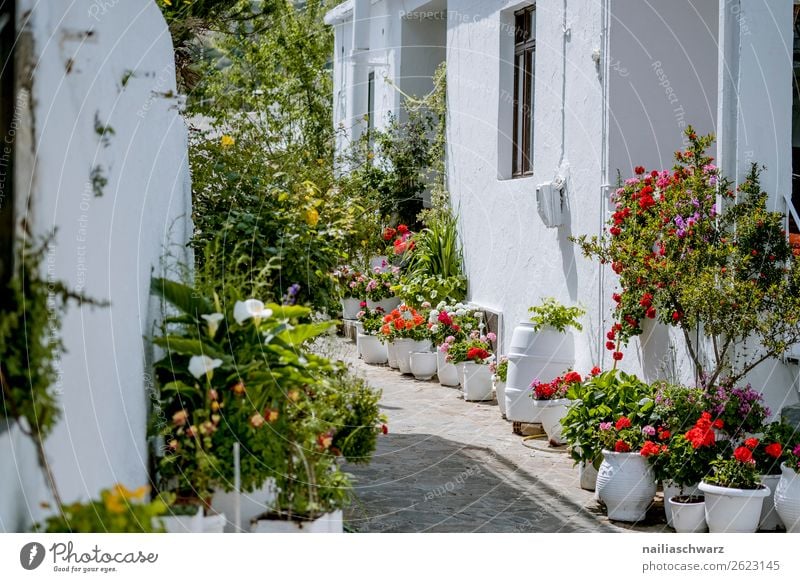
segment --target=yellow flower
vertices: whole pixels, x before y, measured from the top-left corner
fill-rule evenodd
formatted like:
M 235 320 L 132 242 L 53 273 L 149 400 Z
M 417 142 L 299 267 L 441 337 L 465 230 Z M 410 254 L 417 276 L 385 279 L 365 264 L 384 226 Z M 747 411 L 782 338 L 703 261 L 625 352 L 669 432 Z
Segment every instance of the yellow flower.
M 142 499 L 146 494 L 149 490 L 149 486 L 142 486 L 132 491 L 130 490 L 122 484 L 116 484 L 114 488 L 115 490 L 115 495 L 120 496 L 126 499 Z
M 172 6 L 172 0 L 163 0 L 163 4 L 166 6 Z
M 306 211 L 305 218 L 307 224 L 311 226 L 315 226 L 319 221 L 319 212 L 315 208 L 311 208 Z
M 232 136 L 228 135 L 223 135 L 220 140 L 220 143 L 223 148 L 226 148 L 234 145 L 235 144 L 235 140 Z
M 103 500 L 106 510 L 111 513 L 120 514 L 126 512 L 126 506 L 122 501 L 122 497 L 118 494 L 107 491 L 103 493 Z

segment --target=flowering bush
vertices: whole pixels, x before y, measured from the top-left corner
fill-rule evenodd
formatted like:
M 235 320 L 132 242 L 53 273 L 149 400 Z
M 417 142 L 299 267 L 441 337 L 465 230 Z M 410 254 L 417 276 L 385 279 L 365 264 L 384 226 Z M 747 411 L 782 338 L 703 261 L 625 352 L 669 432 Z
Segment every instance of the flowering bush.
M 685 432 L 707 408 L 706 392 L 701 388 L 691 388 L 683 386 L 669 384 L 665 382 L 657 382 L 653 385 L 655 389 L 655 414 L 670 431 L 676 434 Z
M 657 440 L 659 434 L 663 435 L 663 431 L 651 425 L 634 424 L 628 416 L 621 416 L 614 421 L 606 421 L 599 424 L 596 431 L 597 438 L 603 449 L 620 453 L 638 452 L 643 456 L 650 458 L 651 462 L 667 451 L 667 446 Z
M 657 476 L 662 479 L 669 479 L 681 486 L 688 486 L 693 485 L 704 479 L 710 470 L 710 465 L 726 448 L 729 441 L 717 441 L 714 428 L 721 425 L 721 421 L 713 421 L 709 412 L 703 412 L 695 418 L 694 425 L 684 432 L 671 432 L 664 428 L 659 436 L 663 440 L 668 440 L 668 451 L 663 461 L 658 467 Z
M 449 346 L 446 350 L 448 362 L 455 364 L 468 361 L 486 365 L 493 356 L 490 337 L 481 335 L 477 330 L 471 333 L 468 339 L 459 341 L 449 342 L 445 342 L 443 346 Z
M 416 340 L 424 340 L 430 338 L 430 333 L 427 321 L 417 310 L 406 305 L 402 305 L 383 317 L 383 324 L 380 329 L 380 333 L 383 338 L 388 341 L 396 339 L 404 338 Z
M 800 443 L 786 453 L 786 458 L 785 462 L 788 468 L 792 468 L 795 472 L 800 474 Z
M 366 286 L 369 279 L 360 271 L 347 266 L 341 266 L 332 273 L 333 279 L 337 282 L 339 291 L 341 297 L 351 297 L 363 299 L 366 298 Z
M 404 224 L 400 224 L 396 228 L 388 227 L 383 231 L 383 240 L 392 245 L 387 248 L 387 254 L 398 255 L 403 255 L 410 252 L 414 249 L 415 245 L 413 237 L 414 233 L 410 231 L 408 227 Z
M 612 422 L 621 415 L 625 416 L 633 423 L 642 426 L 651 425 L 654 405 L 652 387 L 633 376 L 617 370 L 602 371 L 596 367 L 589 376 L 584 379 L 583 383 L 572 383 L 565 396 L 573 402 L 562 420 L 563 434 L 567 442 L 571 457 L 577 462 L 600 463 L 603 445 L 597 434 L 600 423 Z
M 712 416 L 722 422 L 722 426 L 718 427 L 725 430 L 729 435 L 734 436 L 744 433 L 759 433 L 770 414 L 769 409 L 763 405 L 763 395 L 753 389 L 749 384 L 744 387 L 735 387 L 732 382 L 726 380 L 718 385 L 705 387 L 706 401 Z
M 734 449 L 732 455 L 728 454 L 711 462 L 712 474 L 704 478 L 704 482 L 723 487 L 742 489 L 758 489 L 762 487 L 759 473 L 753 455 L 753 449 L 758 443 L 757 439 L 747 439 L 743 445 Z
M 619 278 L 621 292 L 613 294 L 616 322 L 607 333 L 607 346 L 616 361 L 623 357 L 619 346 L 642 332 L 642 322 L 649 319 L 680 328 L 698 374 L 707 373 L 707 383 L 713 384 L 730 363 L 729 355 L 735 344 L 747 337 L 759 340 L 763 349 L 755 350 L 747 360 L 739 362 L 731 377 L 734 383 L 765 359 L 781 354 L 787 346 L 800 340 L 800 266 L 793 260 L 783 227 L 784 215 L 766 210 L 767 194 L 759 189 L 759 168 L 755 164 L 735 195 L 706 152 L 714 137 L 699 137 L 688 127 L 689 149 L 677 152 L 674 171 L 635 169 L 635 176 L 626 180 L 611 197 L 615 207 L 604 236 L 575 238 L 585 254 L 610 265 Z M 706 341 L 713 347 L 708 368 L 699 347 Z M 692 331 L 699 328 L 704 336 L 693 340 Z M 721 193 L 724 205 L 718 208 L 717 193 Z
M 373 310 L 368 309 L 365 301 L 362 301 L 361 306 L 361 310 L 357 313 L 357 318 L 362 324 L 363 331 L 365 335 L 378 335 L 383 325 L 386 313 L 384 309 L 379 307 Z
M 368 300 L 377 301 L 394 296 L 393 287 L 398 284 L 400 268 L 394 267 L 384 270 L 380 267 L 375 267 L 372 274 L 366 281 L 364 288 L 364 295 Z
M 535 400 L 554 400 L 566 398 L 569 388 L 574 384 L 581 384 L 582 378 L 577 372 L 569 371 L 547 383 L 542 382 L 538 379 L 534 379 L 531 384 L 532 391 L 530 396 Z
M 483 316 L 483 312 L 471 309 L 463 303 L 452 305 L 441 302 L 428 313 L 428 321 L 430 325 L 431 338 L 435 345 L 442 345 L 449 336 L 455 339 L 450 342 L 466 340 L 471 333 L 479 329 Z
M 761 475 L 776 475 L 781 473 L 780 465 L 797 444 L 800 444 L 800 436 L 792 426 L 780 421 L 768 424 L 764 429 L 753 450 L 753 457 L 756 463 L 758 471 Z

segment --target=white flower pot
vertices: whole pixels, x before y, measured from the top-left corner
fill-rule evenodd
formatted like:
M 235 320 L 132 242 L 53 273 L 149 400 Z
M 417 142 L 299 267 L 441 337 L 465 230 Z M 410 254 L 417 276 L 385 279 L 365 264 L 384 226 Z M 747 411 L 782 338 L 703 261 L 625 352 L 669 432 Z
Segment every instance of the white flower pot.
M 774 500 L 775 508 L 785 527 L 787 532 L 792 533 L 800 533 L 800 475 L 795 471 L 783 463 L 781 466 L 782 474 L 775 493 Z
M 685 486 L 681 486 L 671 479 L 665 479 L 663 482 L 664 506 L 666 519 L 668 527 L 674 527 L 673 522 L 672 506 L 670 500 L 672 497 L 681 496 L 695 496 L 702 495 L 698 487 L 698 483 Z
M 594 464 L 583 461 L 579 464 L 579 481 L 581 489 L 589 491 L 595 491 L 597 482 L 598 472 L 597 468 L 595 468 Z
M 500 380 L 495 376 L 493 379 L 496 398 L 501 415 L 502 418 L 506 418 L 505 386 L 507 386 L 505 382 Z
M 456 366 L 462 369 L 464 380 L 462 387 L 465 401 L 487 401 L 493 399 L 493 395 L 491 377 L 491 373 L 487 364 L 480 364 L 473 362 L 462 362 Z
M 437 358 L 435 353 L 431 352 L 412 352 L 410 359 L 411 372 L 417 380 L 426 381 L 431 379 L 437 373 Z
M 446 357 L 446 353 L 442 352 L 437 347 L 437 374 L 440 384 L 444 386 L 454 387 L 459 385 L 459 378 L 457 369 L 455 365 L 447 362 Z
M 706 519 L 710 533 L 754 533 L 757 529 L 764 500 L 770 493 L 769 489 L 765 487 L 757 489 L 741 489 L 722 487 L 704 482 L 700 482 L 699 488 L 705 496 Z
M 251 520 L 269 510 L 274 502 L 276 495 L 274 480 L 270 478 L 258 490 L 238 493 L 232 492 L 216 492 L 212 500 L 212 509 L 219 514 L 230 516 L 224 527 L 225 532 L 230 533 L 247 532 L 250 528 Z M 240 524 L 235 524 L 237 494 L 239 498 L 240 514 Z
M 558 446 L 565 443 L 562 433 L 561 419 L 565 416 L 571 403 L 570 399 L 555 399 L 551 400 L 533 400 L 534 408 L 540 409 L 539 417 L 551 445 Z
M 414 345 L 413 352 L 433 352 L 433 348 L 432 344 L 430 340 L 417 340 Z
M 346 297 L 341 300 L 341 304 L 343 315 L 343 319 L 353 320 L 357 319 L 358 314 L 361 309 L 360 304 L 361 300 L 356 298 L 350 297 Z
M 169 515 L 159 518 L 163 525 L 166 533 L 203 533 L 203 508 L 198 506 L 196 513 L 192 515 Z
M 775 508 L 775 503 L 774 496 L 782 475 L 761 475 L 761 483 L 770 489 L 770 494 L 764 500 L 758 526 L 758 530 L 763 531 L 774 531 L 782 527 L 783 524 Z
M 400 338 L 394 341 L 397 361 L 399 371 L 403 374 L 411 374 L 410 361 L 410 356 L 413 351 L 415 351 L 415 341 L 407 338 Z
M 385 313 L 389 313 L 400 305 L 401 301 L 400 298 L 394 297 L 389 297 L 377 301 L 367 300 L 367 305 L 368 309 L 373 310 L 379 307 L 383 309 Z
M 389 366 L 394 369 L 398 368 L 397 354 L 395 341 L 391 341 L 387 343 L 387 361 Z
M 224 513 L 219 513 L 219 514 L 204 516 L 202 530 L 203 533 L 224 533 L 227 522 L 226 517 Z
M 652 503 L 656 490 L 656 483 L 652 468 L 647 459 L 637 452 L 621 453 L 603 450 L 603 461 L 598 472 L 596 492 L 600 500 L 605 503 L 609 519 L 628 522 L 636 522 L 645 519 L 647 510 Z
M 380 340 L 377 336 L 372 335 L 358 334 L 357 339 L 360 353 L 363 361 L 368 364 L 386 364 L 388 360 L 388 354 L 387 345 Z
M 531 423 L 540 423 L 539 413 L 542 409 L 536 409 L 530 396 L 530 383 L 537 378 L 542 381 L 550 381 L 574 366 L 574 339 L 571 333 L 560 333 L 549 327 L 536 332 L 531 322 L 522 322 L 513 331 L 508 354 L 509 363 L 505 393 L 507 420 Z
M 679 533 L 703 533 L 708 531 L 708 528 L 705 517 L 705 504 L 702 496 L 698 497 L 694 497 L 694 501 L 686 502 L 678 501 L 684 496 L 674 496 L 664 500 L 670 502 L 672 509 L 673 528 Z
M 251 531 L 254 533 L 343 533 L 343 518 L 341 509 L 333 512 L 325 514 L 312 521 L 293 521 L 273 519 L 259 519 L 254 522 Z

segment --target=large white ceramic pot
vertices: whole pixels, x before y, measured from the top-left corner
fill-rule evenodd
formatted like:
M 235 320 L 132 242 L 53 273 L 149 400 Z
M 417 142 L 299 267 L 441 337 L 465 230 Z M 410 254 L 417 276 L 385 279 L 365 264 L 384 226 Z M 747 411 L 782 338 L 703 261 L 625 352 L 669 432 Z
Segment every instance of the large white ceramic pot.
M 202 533 L 224 533 L 228 521 L 224 513 L 216 513 L 218 514 L 207 515 L 203 517 Z
M 394 341 L 397 361 L 399 371 L 403 374 L 411 374 L 410 361 L 410 356 L 413 351 L 415 351 L 416 343 L 414 340 L 406 338 L 399 338 Z
M 269 478 L 262 486 L 255 490 L 238 493 L 234 492 L 216 492 L 212 501 L 212 509 L 218 514 L 230 516 L 224 525 L 224 531 L 230 533 L 247 532 L 250 528 L 250 524 L 252 519 L 268 510 L 274 502 L 276 495 L 274 480 Z M 240 522 L 235 524 L 237 497 L 240 511 Z
M 387 362 L 390 368 L 397 369 L 398 365 L 396 351 L 396 345 L 394 340 L 387 342 Z
M 440 351 L 437 347 L 437 374 L 439 381 L 442 386 L 454 387 L 459 386 L 459 377 L 456 365 L 447 362 L 446 358 L 447 354 Z
M 542 422 L 538 414 L 542 409 L 534 407 L 533 401 L 530 397 L 530 385 L 533 380 L 550 381 L 574 366 L 574 339 L 571 333 L 560 333 L 552 328 L 545 328 L 537 332 L 532 323 L 522 322 L 514 330 L 507 355 L 509 360 L 505 393 L 506 407 L 506 415 L 509 421 L 533 423 Z
M 551 400 L 534 400 L 533 403 L 535 408 L 539 409 L 539 416 L 541 424 L 547 435 L 551 445 L 555 446 L 559 446 L 565 443 L 562 433 L 561 419 L 566 415 L 571 402 L 569 399 L 553 399 Z
M 360 305 L 362 300 L 356 298 L 350 297 L 346 297 L 341 300 L 341 304 L 343 315 L 343 319 L 353 320 L 357 319 L 358 314 L 361 309 Z
M 343 518 L 341 509 L 333 512 L 325 514 L 312 521 L 308 521 L 269 519 L 259 519 L 254 521 L 251 531 L 254 533 L 343 533 Z
M 491 375 L 488 364 L 480 364 L 471 362 L 462 362 L 458 366 L 462 367 L 464 380 L 462 387 L 465 401 L 487 401 L 493 399 Z
M 433 348 L 431 340 L 416 340 L 414 346 L 414 352 L 433 352 Z
M 579 468 L 579 484 L 582 489 L 589 491 L 595 491 L 598 477 L 598 470 L 592 462 L 581 461 L 578 466 Z
M 627 522 L 636 522 L 644 520 L 648 509 L 652 503 L 656 492 L 656 482 L 651 466 L 646 458 L 637 452 L 620 453 L 603 450 L 603 461 L 598 471 L 596 490 L 599 499 L 605 504 L 609 519 Z
M 411 372 L 417 380 L 426 381 L 431 379 L 437 373 L 437 355 L 433 352 L 425 351 L 427 352 L 411 352 L 410 361 Z
M 700 482 L 699 489 L 704 493 L 705 499 L 706 520 L 711 533 L 753 533 L 757 531 L 759 521 L 764 500 L 770 493 L 769 489 L 763 486 L 758 489 L 742 489 L 722 487 L 704 482 Z
M 673 522 L 673 518 L 671 498 L 679 496 L 695 496 L 702 495 L 698 487 L 698 483 L 682 486 L 670 479 L 665 479 L 663 482 L 664 506 L 666 519 L 668 527 L 674 527 Z
M 785 527 L 787 532 L 792 533 L 800 533 L 800 475 L 795 471 L 784 464 L 781 465 L 782 474 L 775 492 L 774 501 L 775 508 Z
M 390 297 L 389 298 L 385 298 L 378 301 L 367 300 L 367 306 L 369 310 L 374 310 L 379 307 L 381 307 L 385 313 L 388 313 L 395 309 L 400 305 L 401 301 L 398 297 Z
M 388 361 L 388 355 L 387 344 L 381 341 L 377 336 L 371 335 L 359 334 L 357 338 L 359 349 L 362 359 L 365 363 L 374 365 L 381 364 L 386 364 Z
M 506 382 L 500 380 L 494 375 L 493 380 L 497 403 L 501 413 L 501 417 L 505 419 L 506 417 L 506 413 L 505 390 Z
M 703 533 L 708 531 L 708 528 L 705 517 L 705 505 L 703 496 L 674 496 L 664 501 L 669 501 L 672 509 L 673 528 L 679 533 Z
M 761 475 L 761 483 L 769 489 L 770 493 L 764 500 L 758 526 L 758 530 L 763 531 L 774 531 L 782 527 L 783 524 L 775 508 L 774 496 L 782 475 Z
M 158 518 L 163 525 L 166 533 L 203 533 L 203 521 L 204 517 L 202 507 L 198 506 L 196 511 L 190 515 L 169 514 L 166 516 Z

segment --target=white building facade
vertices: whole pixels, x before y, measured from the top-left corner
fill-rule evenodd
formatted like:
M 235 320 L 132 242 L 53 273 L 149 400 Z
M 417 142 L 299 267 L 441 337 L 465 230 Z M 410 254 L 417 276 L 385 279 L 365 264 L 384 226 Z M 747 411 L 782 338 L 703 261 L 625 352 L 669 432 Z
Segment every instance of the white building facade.
M 531 0 L 351 0 L 336 7 L 325 18 L 335 29 L 334 82 L 334 120 L 345 129 L 340 147 L 361 130 L 365 113 L 378 128 L 401 110 L 403 94 L 420 95 L 431 89 L 431 77 L 438 63 L 447 63 L 447 179 L 465 253 L 470 301 L 502 314 L 501 347 L 506 348 L 514 327 L 543 296 L 553 296 L 565 304 L 580 304 L 588 310 L 584 332 L 576 335 L 576 370 L 589 370 L 593 365 L 610 366 L 604 334 L 609 327 L 615 281 L 613 271 L 583 257 L 569 236 L 600 234 L 609 212 L 609 193 L 619 174 L 631 176 L 633 167 L 672 168 L 674 152 L 683 146 L 683 129 L 691 123 L 699 133 L 717 133 L 717 158 L 726 175 L 740 180 L 754 160 L 766 165 L 762 183 L 775 209 L 787 212 L 792 193 L 793 144 L 800 142 L 792 130 L 798 111 L 793 83 L 795 21 L 793 0 Z M 651 380 L 663 378 L 692 383 L 693 373 L 678 334 L 655 324 L 628 347 L 622 368 Z M 773 411 L 798 402 L 797 364 L 764 363 L 752 378 Z M 548 228 L 537 210 L 537 186 L 555 182 L 563 185 L 564 214 L 561 226 Z
M 64 281 L 73 289 L 110 304 L 109 308 L 71 307 L 64 320 L 62 334 L 67 352 L 57 365 L 59 378 L 56 389 L 63 417 L 45 444 L 62 499 L 68 503 L 97 497 L 99 490 L 120 482 L 131 488 L 148 484 L 147 422 L 150 380 L 145 338 L 151 336 L 160 306 L 150 296 L 150 279 L 161 274 L 164 257 L 187 263 L 186 243 L 191 233 L 191 196 L 186 129 L 179 111 L 172 40 L 161 12 L 153 0 L 50 2 L 18 1 L 16 7 L 16 45 L 14 198 L 15 222 L 26 221 L 37 236 L 56 230 L 55 244 L 43 265 L 47 279 Z M 24 531 L 45 515 L 40 503 L 52 502 L 30 441 L 15 425 L 0 427 L 0 531 Z

